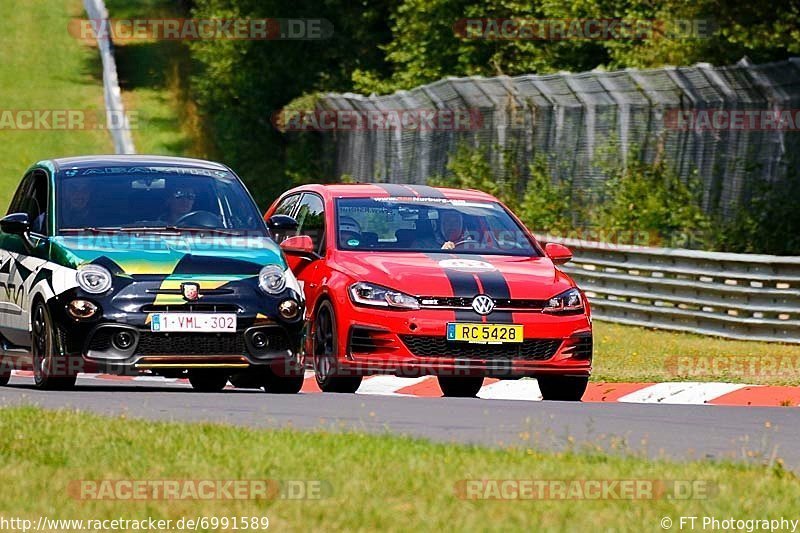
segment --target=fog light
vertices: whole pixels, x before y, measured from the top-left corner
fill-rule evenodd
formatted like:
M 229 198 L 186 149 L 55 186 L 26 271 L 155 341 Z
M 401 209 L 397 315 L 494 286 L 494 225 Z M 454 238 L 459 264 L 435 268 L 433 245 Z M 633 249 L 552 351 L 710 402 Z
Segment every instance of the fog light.
M 289 320 L 296 318 L 298 316 L 300 307 L 298 303 L 294 300 L 285 300 L 279 304 L 279 312 L 282 317 Z
M 84 319 L 94 316 L 97 311 L 97 306 L 90 301 L 79 299 L 71 301 L 68 305 L 68 311 L 70 315 L 77 319 Z
M 255 348 L 260 350 L 268 347 L 269 340 L 266 334 L 262 332 L 255 332 L 252 337 L 252 343 Z
M 113 336 L 112 341 L 114 347 L 122 351 L 129 349 L 134 343 L 134 335 L 127 331 L 122 331 L 117 333 Z

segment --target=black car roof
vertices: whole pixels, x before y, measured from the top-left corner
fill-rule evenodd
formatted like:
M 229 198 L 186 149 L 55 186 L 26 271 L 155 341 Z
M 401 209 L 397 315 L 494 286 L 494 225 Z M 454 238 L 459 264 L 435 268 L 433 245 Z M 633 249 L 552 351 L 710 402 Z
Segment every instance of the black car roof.
M 158 156 L 150 155 L 93 155 L 87 156 L 60 158 L 51 160 L 56 168 L 56 173 L 65 168 L 76 169 L 97 168 L 109 166 L 120 167 L 159 166 L 169 166 L 199 168 L 214 170 L 231 171 L 228 167 L 222 164 L 205 160 L 179 157 Z

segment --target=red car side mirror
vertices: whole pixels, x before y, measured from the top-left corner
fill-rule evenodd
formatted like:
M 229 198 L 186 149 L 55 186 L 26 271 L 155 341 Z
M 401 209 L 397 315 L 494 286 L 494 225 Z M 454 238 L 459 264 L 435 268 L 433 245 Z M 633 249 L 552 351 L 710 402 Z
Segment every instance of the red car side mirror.
M 313 241 L 309 235 L 299 235 L 287 238 L 280 243 L 280 247 L 286 252 L 284 253 L 305 256 L 314 256 L 315 254 Z
M 573 257 L 571 250 L 562 244 L 550 242 L 545 245 L 545 252 L 549 258 L 553 261 L 554 264 L 559 265 L 569 262 Z

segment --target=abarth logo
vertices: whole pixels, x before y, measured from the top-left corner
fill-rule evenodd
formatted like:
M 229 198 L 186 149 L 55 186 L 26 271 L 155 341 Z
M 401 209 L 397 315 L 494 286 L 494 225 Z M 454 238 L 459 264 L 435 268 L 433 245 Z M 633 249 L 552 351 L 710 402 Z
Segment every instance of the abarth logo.
M 196 283 L 181 283 L 181 291 L 184 299 L 188 301 L 196 301 L 200 297 L 199 292 L 199 285 Z
M 478 295 L 473 299 L 472 306 L 473 310 L 477 313 L 481 315 L 486 315 L 490 314 L 493 310 L 495 305 L 494 301 L 489 297 L 485 295 Z

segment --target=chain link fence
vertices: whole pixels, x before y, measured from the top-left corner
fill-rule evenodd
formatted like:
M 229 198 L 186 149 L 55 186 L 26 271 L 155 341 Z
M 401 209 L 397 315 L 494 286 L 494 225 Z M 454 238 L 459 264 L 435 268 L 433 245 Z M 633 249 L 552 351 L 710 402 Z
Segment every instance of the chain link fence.
M 703 187 L 705 210 L 730 215 L 742 199 L 745 181 L 761 177 L 771 182 L 784 176 L 789 165 L 796 164 L 800 150 L 800 124 L 793 124 L 800 105 L 800 57 L 786 61 L 756 65 L 743 58 L 737 65 L 717 67 L 705 63 L 689 67 L 603 72 L 487 78 L 451 78 L 387 96 L 364 96 L 352 94 L 327 94 L 317 103 L 321 112 L 363 114 L 421 110 L 478 112 L 481 119 L 468 127 L 405 128 L 401 126 L 338 128 L 323 135 L 328 167 L 334 176 L 348 175 L 358 181 L 425 183 L 429 176 L 445 173 L 448 156 L 463 144 L 485 148 L 498 180 L 508 179 L 506 157 L 513 158 L 525 182 L 529 164 L 537 156 L 545 156 L 555 178 L 569 178 L 576 189 L 587 192 L 599 190 L 605 175 L 596 163 L 607 147 L 621 162 L 634 145 L 647 163 L 663 157 L 685 178 L 695 173 Z M 792 123 L 779 128 L 764 127 L 758 112 L 787 112 Z M 745 112 L 742 125 L 731 121 L 728 127 L 705 127 L 699 119 L 713 117 L 721 110 L 730 122 L 737 112 Z M 756 126 L 747 121 L 756 116 Z

